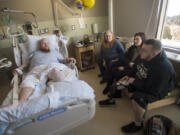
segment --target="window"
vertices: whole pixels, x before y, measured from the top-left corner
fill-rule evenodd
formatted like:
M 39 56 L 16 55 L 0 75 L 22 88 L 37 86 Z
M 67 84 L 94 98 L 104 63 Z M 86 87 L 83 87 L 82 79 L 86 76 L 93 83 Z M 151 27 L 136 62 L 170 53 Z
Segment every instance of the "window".
M 180 10 L 179 5 L 180 7 L 180 0 L 168 0 L 167 4 L 166 5 L 166 12 L 163 13 L 165 13 L 165 17 L 162 30 L 161 39 L 162 42 L 165 47 L 172 48 L 180 49 Z

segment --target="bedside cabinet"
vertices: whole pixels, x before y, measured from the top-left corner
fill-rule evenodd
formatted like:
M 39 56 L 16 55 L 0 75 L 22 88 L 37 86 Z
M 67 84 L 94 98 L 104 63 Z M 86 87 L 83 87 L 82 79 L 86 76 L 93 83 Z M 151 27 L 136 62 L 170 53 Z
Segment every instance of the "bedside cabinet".
M 89 44 L 86 48 L 85 46 L 79 47 L 75 46 L 75 54 L 77 62 L 77 65 L 80 70 L 83 71 L 85 70 L 94 68 L 94 46 L 92 43 L 90 46 Z

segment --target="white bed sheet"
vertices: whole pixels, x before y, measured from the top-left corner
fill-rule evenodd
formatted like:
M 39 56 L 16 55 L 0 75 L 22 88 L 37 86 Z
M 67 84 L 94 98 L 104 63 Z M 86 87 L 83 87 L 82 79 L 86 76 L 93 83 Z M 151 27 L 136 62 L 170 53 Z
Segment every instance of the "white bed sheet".
M 7 123 L 15 122 L 15 121 L 29 117 L 34 114 L 42 111 L 49 108 L 55 108 L 57 107 L 64 102 L 73 98 L 82 97 L 87 97 L 93 99 L 95 98 L 94 91 L 86 82 L 79 80 L 75 80 L 71 82 L 69 82 L 67 81 L 55 83 L 50 83 L 48 89 L 48 93 L 45 94 L 39 97 L 34 98 L 28 101 L 18 105 L 0 109 L 0 125 Z

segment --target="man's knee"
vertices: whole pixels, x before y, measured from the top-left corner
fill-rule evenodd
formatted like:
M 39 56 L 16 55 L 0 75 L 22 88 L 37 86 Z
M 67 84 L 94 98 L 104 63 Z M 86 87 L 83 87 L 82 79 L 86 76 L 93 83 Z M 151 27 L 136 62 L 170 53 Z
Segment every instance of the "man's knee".
M 133 106 L 139 106 L 139 104 L 133 99 L 131 99 L 131 102 Z
M 133 99 L 131 99 L 131 101 L 133 105 L 136 104 L 137 104 L 135 100 Z
M 131 100 L 133 107 L 134 107 L 138 109 L 143 111 L 147 110 L 147 108 L 148 104 L 144 103 L 146 104 L 138 102 L 137 101 L 133 99 Z
M 148 104 L 147 100 L 145 96 L 140 94 L 137 92 L 136 92 L 132 95 L 131 100 L 133 105 L 138 107 L 142 109 L 145 109 L 146 111 Z

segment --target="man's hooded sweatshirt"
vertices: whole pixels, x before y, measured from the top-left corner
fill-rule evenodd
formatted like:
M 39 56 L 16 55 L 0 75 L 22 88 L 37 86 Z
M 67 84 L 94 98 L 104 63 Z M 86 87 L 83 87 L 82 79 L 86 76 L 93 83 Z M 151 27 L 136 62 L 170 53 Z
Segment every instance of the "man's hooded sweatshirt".
M 149 61 L 142 61 L 134 67 L 133 71 L 128 75 L 135 78 L 135 80 L 132 85 L 133 85 L 139 90 L 144 93 L 146 93 L 161 98 L 165 97 L 168 93 L 170 91 L 174 88 L 174 82 L 176 74 L 172 65 L 167 58 L 167 57 L 164 51 L 161 51 L 159 54 Z

